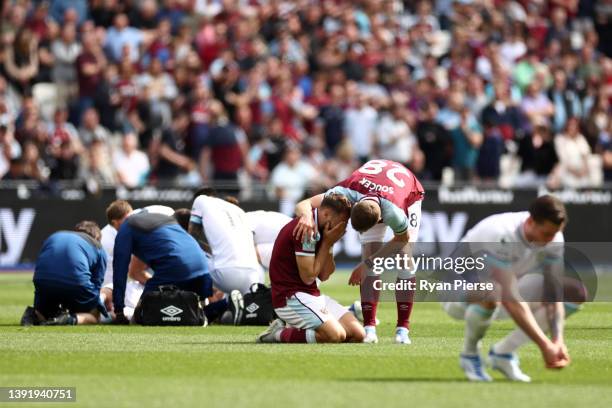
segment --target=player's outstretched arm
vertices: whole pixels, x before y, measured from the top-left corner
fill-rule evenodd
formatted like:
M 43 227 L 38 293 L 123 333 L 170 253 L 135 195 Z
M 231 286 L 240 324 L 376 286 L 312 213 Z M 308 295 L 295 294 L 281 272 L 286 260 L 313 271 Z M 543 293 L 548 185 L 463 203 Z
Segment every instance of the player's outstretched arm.
M 129 323 L 123 314 L 124 302 L 127 279 L 129 265 L 132 253 L 132 232 L 130 227 L 126 221 L 119 230 L 115 241 L 113 263 L 113 301 L 116 317 L 115 322 L 121 324 L 125 324 Z
M 563 357 L 565 353 L 561 346 L 552 342 L 545 334 L 537 323 L 531 311 L 526 302 L 523 302 L 518 293 L 516 278 L 513 274 L 506 271 L 496 270 L 494 273 L 495 280 L 501 285 L 502 293 L 502 304 L 516 323 L 535 344 L 539 347 L 545 361 L 547 368 L 562 368 L 568 364 L 568 360 Z
M 188 228 L 188 232 L 198 243 L 202 250 L 212 255 L 212 251 L 206 237 L 202 224 L 198 224 L 190 221 Z
M 561 345 L 564 350 L 567 350 L 564 343 L 564 332 L 565 310 L 562 300 L 563 298 L 563 260 L 560 258 L 553 263 L 548 263 L 544 265 L 544 290 L 545 308 L 550 329 L 551 338 L 553 342 Z M 567 358 L 569 361 L 569 354 Z
M 394 235 L 393 239 L 386 243 L 377 251 L 373 254 L 369 256 L 357 265 L 353 271 L 349 280 L 349 285 L 359 285 L 364 278 L 369 266 L 374 264 L 374 259 L 387 257 L 405 253 L 410 255 L 411 251 L 411 244 L 409 240 L 409 232 L 406 230 L 405 232 Z
M 128 270 L 128 277 L 137 281 L 143 285 L 152 277 L 147 271 L 148 265 L 135 256 L 133 254 L 132 256 Z
M 314 220 L 312 214 L 312 208 L 319 208 L 324 197 L 324 194 L 320 194 L 304 200 L 303 200 L 296 205 L 295 213 L 296 217 L 299 217 L 299 221 L 293 232 L 293 236 L 301 241 L 308 239 L 315 234 L 315 229 Z

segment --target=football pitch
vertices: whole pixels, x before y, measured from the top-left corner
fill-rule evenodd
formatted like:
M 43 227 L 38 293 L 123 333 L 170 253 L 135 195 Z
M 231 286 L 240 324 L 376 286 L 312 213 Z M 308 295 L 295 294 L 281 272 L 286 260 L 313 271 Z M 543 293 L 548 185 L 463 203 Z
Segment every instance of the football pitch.
M 76 387 L 76 403 L 50 403 L 51 406 L 86 407 L 298 407 L 514 407 L 610 407 L 612 395 L 612 304 L 591 303 L 567 322 L 566 339 L 573 361 L 569 367 L 559 372 L 546 370 L 534 345 L 522 348 L 520 354 L 523 369 L 535 381 L 530 384 L 509 383 L 494 371 L 495 383 L 475 384 L 466 382 L 458 366 L 458 355 L 462 345 L 463 325 L 445 315 L 437 303 L 416 303 L 412 317 L 411 332 L 412 346 L 400 346 L 392 343 L 395 314 L 394 303 L 382 303 L 380 308 L 379 344 L 305 345 L 255 344 L 256 335 L 264 328 L 216 326 L 204 328 L 179 328 L 108 326 L 84 327 L 18 327 L 19 319 L 26 305 L 32 303 L 33 293 L 30 274 L 0 274 L 0 387 L 19 386 L 49 386 Z M 322 291 L 347 305 L 357 298 L 357 289 L 345 285 L 349 274 L 338 272 L 322 286 Z M 509 321 L 494 322 L 485 340 L 484 351 L 513 327 Z M 25 403 L 0 403 L 0 407 L 26 407 Z

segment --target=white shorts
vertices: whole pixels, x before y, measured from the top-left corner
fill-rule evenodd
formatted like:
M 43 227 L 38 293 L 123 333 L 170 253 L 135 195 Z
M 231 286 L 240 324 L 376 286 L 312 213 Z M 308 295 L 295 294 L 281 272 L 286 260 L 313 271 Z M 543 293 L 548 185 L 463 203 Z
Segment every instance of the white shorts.
M 287 325 L 300 329 L 311 329 L 315 330 L 330 319 L 339 320 L 347 313 L 349 313 L 348 308 L 342 306 L 338 302 L 326 295 L 315 296 L 302 292 L 297 292 L 291 298 L 287 299 L 286 307 L 276 308 L 275 311 L 279 318 L 284 321 Z
M 234 290 L 238 290 L 244 294 L 249 292 L 252 284 L 257 283 L 264 283 L 264 276 L 262 267 L 256 268 L 231 268 L 213 269 L 210 273 L 214 286 L 223 292 L 228 294 Z
M 519 293 L 524 299 L 537 299 L 538 293 L 542 293 L 543 289 L 543 276 L 539 274 L 527 274 L 519 277 L 517 285 Z M 469 303 L 465 302 L 442 302 L 442 306 L 448 315 L 455 319 L 462 320 L 464 319 L 466 309 Z M 512 318 L 504 307 L 500 305 L 495 310 L 492 316 L 494 320 L 506 320 Z M 527 302 L 527 303 L 531 310 L 534 310 L 541 306 L 541 302 Z
M 135 280 L 131 280 L 127 282 L 124 303 L 124 314 L 129 320 L 133 316 L 134 310 L 139 301 L 142 294 L 144 290 L 144 285 Z
M 442 306 L 446 313 L 451 317 L 457 320 L 465 320 L 465 313 L 469 303 L 465 302 L 441 302 Z M 496 307 L 491 316 L 493 320 L 506 320 L 511 319 L 511 317 L 504 307 L 500 305 L 501 306 Z M 529 305 L 532 310 L 534 310 L 534 305 L 530 303 Z
M 413 203 L 408 209 L 408 222 L 409 242 L 416 242 L 420 228 L 421 216 L 421 211 L 422 199 Z M 363 233 L 360 234 L 360 240 L 361 244 L 376 242 L 384 242 L 388 230 L 390 230 L 388 226 L 383 223 L 379 223 Z
M 126 284 L 126 287 L 124 301 L 124 314 L 129 320 L 132 317 L 134 310 L 139 301 L 142 294 L 144 290 L 144 285 L 135 280 L 129 279 Z M 104 304 L 105 298 L 106 297 L 101 294 L 100 298 Z M 106 288 L 113 289 L 112 284 L 103 287 Z
M 256 245 L 256 249 L 259 255 L 260 261 L 263 266 L 267 269 L 269 269 L 270 265 L 272 250 L 273 252 L 274 243 L 262 243 L 264 244 L 260 244 Z

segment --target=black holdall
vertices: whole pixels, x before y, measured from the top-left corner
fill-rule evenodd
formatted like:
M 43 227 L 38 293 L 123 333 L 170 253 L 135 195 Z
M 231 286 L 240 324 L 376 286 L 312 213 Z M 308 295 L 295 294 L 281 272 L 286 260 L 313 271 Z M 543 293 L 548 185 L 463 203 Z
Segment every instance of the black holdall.
M 254 283 L 251 287 L 249 292 L 243 295 L 243 303 L 244 307 L 238 313 L 243 314 L 236 321 L 236 325 L 262 325 L 266 326 L 277 317 L 276 316 L 272 304 L 271 289 L 260 283 Z
M 175 285 L 160 285 L 157 290 L 147 292 L 142 295 L 134 314 L 134 322 L 146 326 L 207 326 L 207 321 L 198 295 L 194 292 L 179 290 Z

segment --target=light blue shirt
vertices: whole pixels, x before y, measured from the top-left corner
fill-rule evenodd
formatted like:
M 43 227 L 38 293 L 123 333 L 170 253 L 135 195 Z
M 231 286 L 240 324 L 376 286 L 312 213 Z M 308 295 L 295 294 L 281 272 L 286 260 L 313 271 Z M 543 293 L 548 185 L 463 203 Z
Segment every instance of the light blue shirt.
M 127 27 L 120 31 L 118 31 L 115 27 L 111 27 L 108 31 L 106 37 L 105 47 L 108 54 L 115 62 L 119 62 L 121 60 L 122 50 L 125 44 L 130 47 L 130 58 L 132 62 L 138 61 L 140 52 L 139 48 L 143 40 L 143 35 L 140 30 L 132 27 Z

